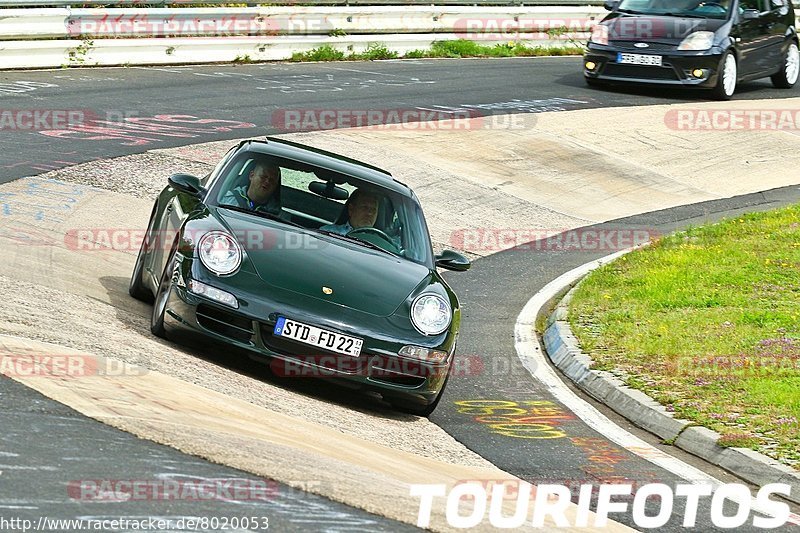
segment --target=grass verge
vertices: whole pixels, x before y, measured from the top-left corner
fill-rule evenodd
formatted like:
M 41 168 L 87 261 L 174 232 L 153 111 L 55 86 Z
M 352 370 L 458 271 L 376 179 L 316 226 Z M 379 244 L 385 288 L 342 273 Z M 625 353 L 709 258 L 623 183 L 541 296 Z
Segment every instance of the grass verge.
M 580 55 L 585 51 L 579 46 L 574 45 L 562 46 L 541 46 L 531 47 L 522 43 L 512 42 L 493 45 L 484 45 L 467 40 L 460 39 L 456 40 L 434 42 L 431 48 L 427 50 L 415 50 L 405 53 L 401 58 L 454 58 L 477 57 L 509 57 Z M 390 50 L 383 44 L 374 43 L 369 45 L 365 52 L 348 54 L 330 45 L 326 45 L 303 52 L 294 53 L 290 61 L 298 62 L 305 61 L 334 61 L 396 59 L 401 57 L 398 53 Z
M 648 248 L 636 251 L 591 273 L 579 286 L 570 305 L 569 321 L 584 351 L 595 361 L 594 368 L 612 371 L 622 376 L 629 386 L 643 391 L 680 416 L 722 433 L 720 445 L 752 448 L 798 468 L 800 464 L 800 239 L 800 205 L 775 211 L 745 215 L 719 223 L 695 228 L 661 239 Z

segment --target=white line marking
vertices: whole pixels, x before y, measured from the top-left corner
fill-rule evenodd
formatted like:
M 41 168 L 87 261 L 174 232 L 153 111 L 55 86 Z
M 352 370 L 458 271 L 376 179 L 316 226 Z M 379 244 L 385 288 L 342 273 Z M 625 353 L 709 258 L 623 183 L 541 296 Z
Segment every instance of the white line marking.
M 694 484 L 709 484 L 716 488 L 723 484 L 720 480 L 656 448 L 618 426 L 567 387 L 551 366 L 542 352 L 534 331 L 536 317 L 539 311 L 562 287 L 572 284 L 591 271 L 633 250 L 627 249 L 582 265 L 560 276 L 546 285 L 528 301 L 517 318 L 515 326 L 515 347 L 518 357 L 534 379 L 540 381 L 554 397 L 582 419 L 587 425 L 606 438 L 636 455 Z M 800 515 L 791 513 L 788 522 L 800 526 Z M 754 497 L 751 503 L 752 509 L 766 514 L 756 502 Z

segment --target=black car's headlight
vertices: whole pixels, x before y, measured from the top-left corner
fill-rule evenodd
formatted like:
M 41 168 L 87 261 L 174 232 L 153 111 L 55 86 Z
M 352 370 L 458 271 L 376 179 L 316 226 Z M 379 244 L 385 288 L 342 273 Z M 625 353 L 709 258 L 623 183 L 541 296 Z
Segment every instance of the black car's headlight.
M 242 260 L 242 252 L 240 247 L 236 241 L 230 234 L 220 231 L 211 231 L 203 236 L 200 240 L 198 246 L 198 254 L 203 265 L 212 272 L 220 276 L 228 275 L 233 273 L 240 267 Z
M 591 37 L 590 38 L 590 42 L 603 45 L 608 45 L 609 39 L 609 31 L 608 27 L 602 24 L 596 24 L 592 29 Z
M 701 51 L 710 49 L 713 45 L 714 39 L 714 33 L 709 31 L 696 31 L 687 36 L 678 46 L 678 50 L 691 51 Z
M 416 298 L 413 302 L 411 308 L 411 318 L 414 325 L 420 332 L 426 335 L 436 335 L 441 333 L 449 327 L 452 317 L 452 310 L 450 304 L 442 297 L 436 294 L 430 293 L 424 293 Z

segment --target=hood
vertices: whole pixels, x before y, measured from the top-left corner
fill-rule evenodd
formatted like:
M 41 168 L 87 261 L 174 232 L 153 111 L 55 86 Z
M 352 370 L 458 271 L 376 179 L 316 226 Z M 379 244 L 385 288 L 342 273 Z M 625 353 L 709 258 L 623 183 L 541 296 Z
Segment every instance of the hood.
M 675 16 L 634 15 L 621 13 L 613 13 L 601 23 L 609 28 L 609 41 L 654 41 L 678 44 L 686 37 L 695 31 L 710 31 L 714 32 L 727 22 L 726 20 L 716 19 L 687 18 Z
M 266 285 L 290 291 L 298 295 L 380 316 L 388 316 L 404 302 L 408 297 L 430 274 L 430 270 L 425 266 L 355 244 L 246 214 L 219 209 L 216 215 L 236 236 L 254 270 Z M 323 287 L 333 290 L 331 294 L 324 294 Z

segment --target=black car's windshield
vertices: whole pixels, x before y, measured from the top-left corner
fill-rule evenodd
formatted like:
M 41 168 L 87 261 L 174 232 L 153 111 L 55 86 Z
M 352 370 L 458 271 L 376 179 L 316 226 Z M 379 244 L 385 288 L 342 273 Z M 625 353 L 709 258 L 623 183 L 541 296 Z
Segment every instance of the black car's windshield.
M 393 189 L 308 164 L 251 152 L 243 152 L 234 158 L 215 181 L 208 198 L 209 203 L 223 208 L 252 213 L 315 231 L 329 238 L 341 239 L 424 264 L 432 264 L 431 245 L 420 206 L 416 200 Z
M 652 15 L 698 18 L 726 19 L 729 15 L 733 0 L 708 1 L 700 0 L 622 0 L 617 9 L 622 12 Z

